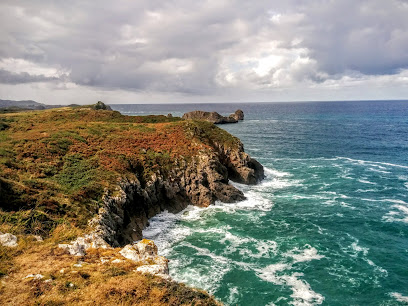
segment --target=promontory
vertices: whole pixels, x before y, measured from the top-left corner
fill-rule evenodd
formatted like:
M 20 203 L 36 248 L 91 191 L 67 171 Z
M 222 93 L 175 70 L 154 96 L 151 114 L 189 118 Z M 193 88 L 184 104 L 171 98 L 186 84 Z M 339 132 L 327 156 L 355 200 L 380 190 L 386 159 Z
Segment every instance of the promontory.
M 241 141 L 210 122 L 163 116 L 126 116 L 99 105 L 91 107 L 71 107 L 2 114 L 0 118 L 0 275 L 1 279 L 0 300 L 4 304 L 68 305 L 90 303 L 101 305 L 127 304 L 177 304 L 218 305 L 217 301 L 205 292 L 174 282 L 168 275 L 167 259 L 158 255 L 154 242 L 142 238 L 142 231 L 148 224 L 148 219 L 165 210 L 178 213 L 188 205 L 207 206 L 218 200 L 229 203 L 244 200 L 243 192 L 229 184 L 229 180 L 246 184 L 255 184 L 264 178 L 262 165 L 245 153 Z

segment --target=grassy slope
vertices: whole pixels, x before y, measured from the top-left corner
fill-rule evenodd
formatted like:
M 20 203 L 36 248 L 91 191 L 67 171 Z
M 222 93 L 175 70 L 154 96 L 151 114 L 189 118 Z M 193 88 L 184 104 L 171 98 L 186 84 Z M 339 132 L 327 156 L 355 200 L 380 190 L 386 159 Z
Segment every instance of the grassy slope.
M 56 277 L 51 284 L 40 290 L 38 294 L 32 291 L 43 283 L 39 281 L 24 281 L 18 288 L 3 286 L 0 297 L 29 297 L 43 302 L 47 299 L 72 303 L 78 300 L 70 299 L 70 292 L 79 289 L 83 292 L 105 290 L 104 284 L 117 283 L 114 292 L 122 281 L 131 286 L 141 287 L 138 282 L 145 283 L 156 291 L 159 297 L 154 301 L 162 303 L 173 298 L 183 299 L 189 289 L 146 276 L 126 276 L 134 267 L 127 266 L 123 275 L 109 276 L 104 271 L 109 268 L 90 262 L 88 266 L 92 281 L 79 279 L 78 286 L 60 289 L 69 279 L 58 274 L 55 269 L 39 266 L 36 272 L 29 268 L 31 263 L 45 257 L 56 267 L 74 264 L 58 252 L 55 245 L 71 240 L 87 230 L 87 222 L 98 210 L 103 192 L 113 192 L 119 180 L 124 177 L 132 178 L 137 177 L 141 182 L 147 181 L 153 172 L 164 174 L 181 160 L 187 161 L 201 151 L 212 150 L 211 145 L 215 142 L 222 142 L 234 147 L 239 140 L 208 122 L 189 121 L 161 116 L 146 116 L 140 117 L 124 116 L 117 112 L 78 107 L 5 114 L 0 114 L 0 231 L 16 234 L 23 243 L 16 249 L 0 247 L 0 275 L 10 277 L 10 282 L 21 280 L 22 274 L 37 273 L 47 273 Z M 110 297 L 105 297 L 106 301 L 136 302 L 140 295 L 120 289 Z M 46 239 L 43 243 L 33 242 L 29 235 L 40 235 Z M 197 301 L 214 302 L 206 295 L 201 294 Z M 139 303 L 151 304 L 148 293 Z

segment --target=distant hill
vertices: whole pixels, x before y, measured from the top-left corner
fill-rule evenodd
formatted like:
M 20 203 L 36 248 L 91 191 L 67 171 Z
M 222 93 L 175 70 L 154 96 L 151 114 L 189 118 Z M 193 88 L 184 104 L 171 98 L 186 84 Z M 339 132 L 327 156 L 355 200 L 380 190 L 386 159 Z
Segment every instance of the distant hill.
M 42 109 L 46 109 L 47 107 L 46 105 L 32 100 L 12 101 L 14 100 L 0 100 L 0 108 L 19 107 L 19 108 L 28 109 L 34 109 L 38 110 Z
M 9 112 L 14 112 L 26 110 L 40 110 L 56 108 L 67 106 L 79 106 L 75 104 L 67 105 L 48 105 L 38 102 L 31 100 L 23 100 L 19 101 L 9 100 L 1 100 L 0 98 L 0 113 Z

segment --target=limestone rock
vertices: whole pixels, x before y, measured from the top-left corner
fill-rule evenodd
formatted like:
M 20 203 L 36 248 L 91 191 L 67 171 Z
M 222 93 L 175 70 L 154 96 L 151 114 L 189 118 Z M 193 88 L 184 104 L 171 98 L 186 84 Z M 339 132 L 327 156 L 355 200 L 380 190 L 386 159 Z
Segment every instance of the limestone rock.
M 169 271 L 168 266 L 168 260 L 162 256 L 158 256 L 157 251 L 158 253 L 157 247 L 152 240 L 143 239 L 137 243 L 130 245 L 126 245 L 119 253 L 126 258 L 138 263 L 142 263 L 144 264 L 136 269 L 137 272 L 152 274 L 168 278 Z
M 7 247 L 14 247 L 18 246 L 17 239 L 17 237 L 16 236 L 9 233 L 4 233 L 6 234 L 0 234 L 0 244 Z
M 230 116 L 231 117 L 225 117 L 216 112 L 195 111 L 190 112 L 186 113 L 182 116 L 183 119 L 190 120 L 203 120 L 211 122 L 215 124 L 236 123 L 238 120 Z
M 144 261 L 149 259 L 153 260 L 157 255 L 158 250 L 157 247 L 152 240 L 144 239 L 135 244 L 125 246 L 119 253 L 126 258 L 136 262 L 139 262 Z
M 244 120 L 244 114 L 242 110 L 239 109 L 237 110 L 232 114 L 228 117 L 231 117 L 238 121 L 240 120 Z
M 105 242 L 103 238 L 99 236 L 94 233 L 86 235 L 83 237 L 79 237 L 74 241 L 69 244 L 59 244 L 59 246 L 58 247 L 63 249 L 70 254 L 76 256 L 83 256 L 86 254 L 86 250 L 90 248 L 110 248 L 110 246 Z

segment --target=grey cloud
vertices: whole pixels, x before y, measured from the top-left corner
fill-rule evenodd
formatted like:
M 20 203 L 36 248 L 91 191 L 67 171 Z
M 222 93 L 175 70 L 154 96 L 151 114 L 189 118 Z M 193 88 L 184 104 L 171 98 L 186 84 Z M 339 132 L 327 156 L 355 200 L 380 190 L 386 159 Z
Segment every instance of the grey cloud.
M 387 1 L 376 0 L 306 1 L 302 0 L 280 1 L 189 1 L 185 0 L 159 1 L 100 1 L 96 2 L 76 1 L 13 1 L 5 0 L 0 5 L 0 58 L 21 58 L 42 65 L 57 66 L 70 71 L 69 80 L 79 85 L 111 89 L 123 89 L 133 91 L 176 92 L 194 95 L 201 95 L 222 90 L 216 79 L 222 61 L 229 56 L 239 56 L 253 50 L 258 42 L 276 41 L 283 50 L 305 48 L 305 57 L 310 57 L 316 64 L 293 68 L 286 61 L 283 67 L 273 67 L 266 76 L 259 76 L 252 72 L 243 73 L 240 77 L 240 82 L 254 83 L 267 86 L 275 74 L 285 69 L 288 79 L 298 82 L 309 81 L 319 83 L 329 78 L 335 79 L 352 71 L 368 75 L 391 74 L 408 67 L 408 6 L 406 1 L 391 0 Z M 0 77 L 3 83 L 13 84 L 56 80 L 52 78 L 0 71 Z M 297 14 L 303 17 L 292 22 L 273 24 L 270 20 L 271 15 L 279 13 L 283 15 Z M 295 39 L 300 41 L 293 45 Z
M 11 72 L 3 69 L 0 69 L 0 83 L 5 84 L 19 84 L 26 83 L 45 82 L 54 81 L 58 80 L 58 78 L 52 77 L 47 77 L 43 75 L 31 75 L 26 72 L 18 73 Z

